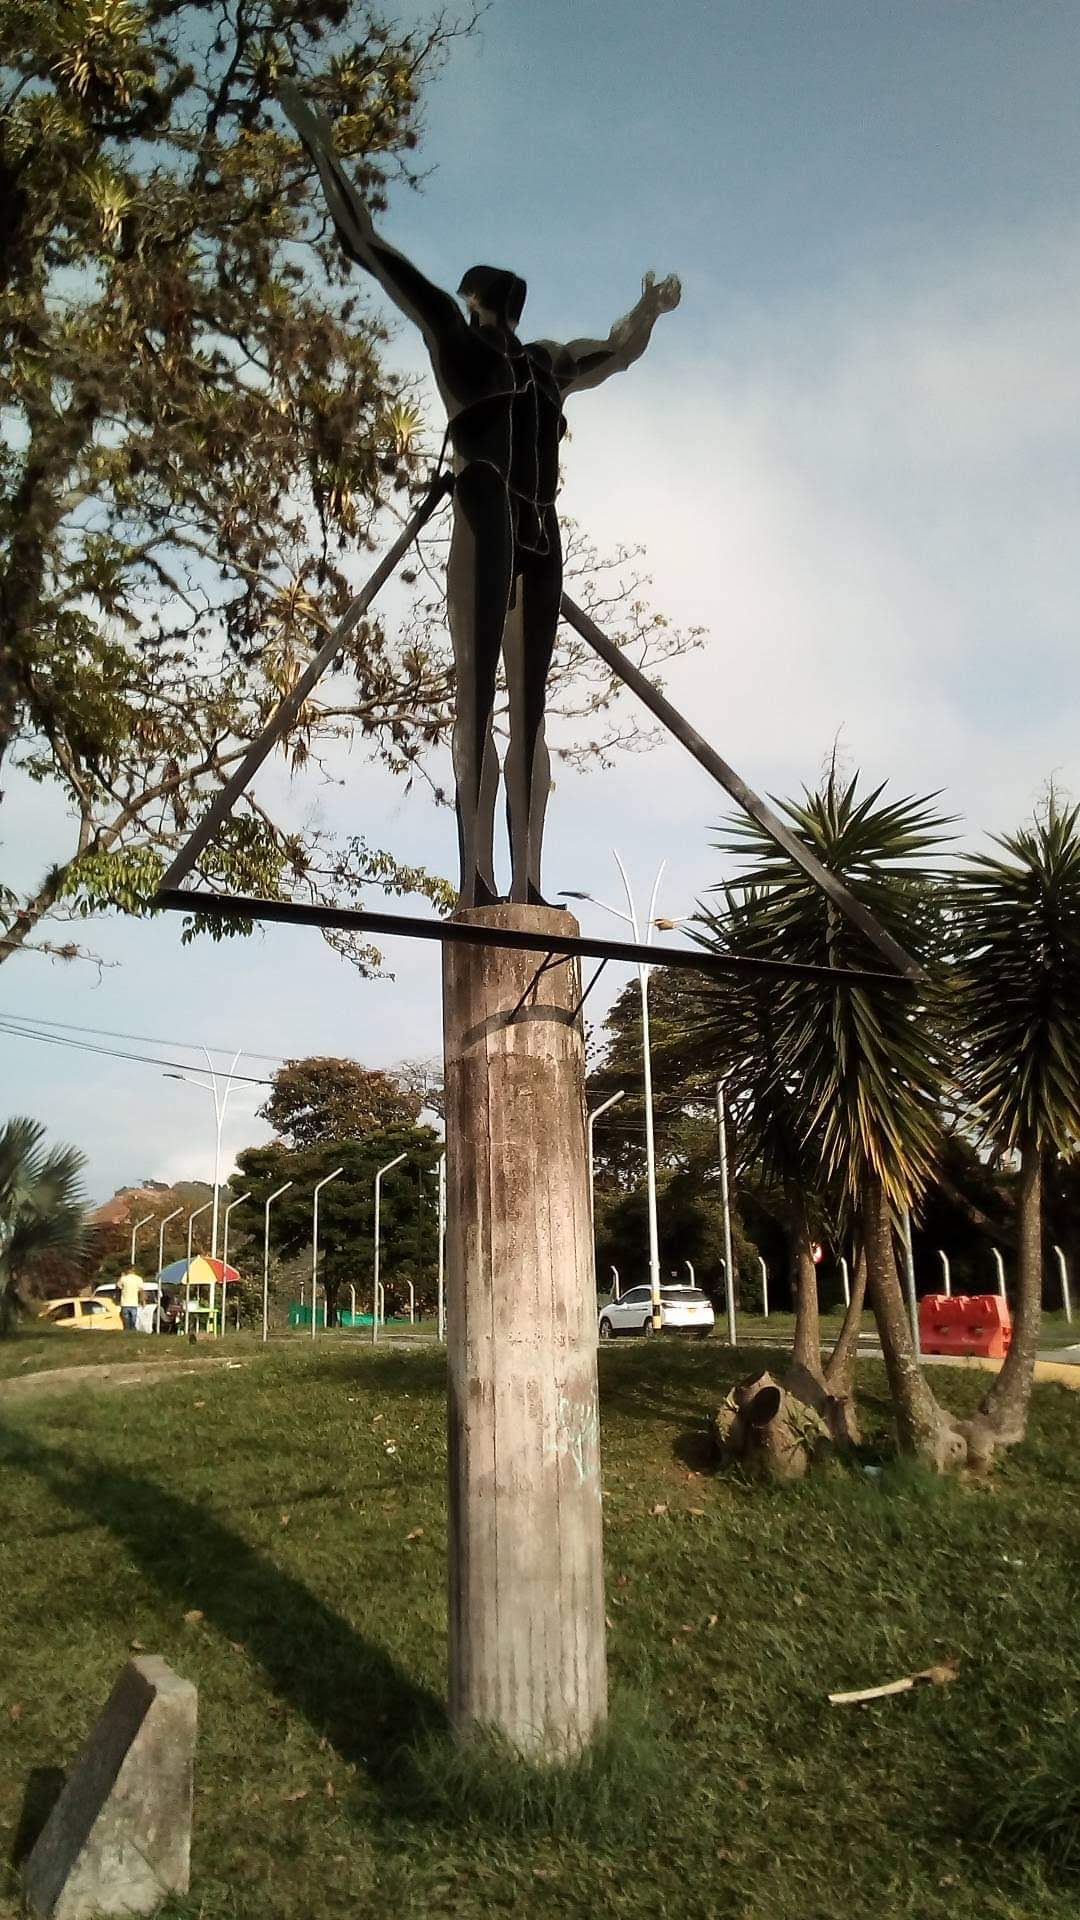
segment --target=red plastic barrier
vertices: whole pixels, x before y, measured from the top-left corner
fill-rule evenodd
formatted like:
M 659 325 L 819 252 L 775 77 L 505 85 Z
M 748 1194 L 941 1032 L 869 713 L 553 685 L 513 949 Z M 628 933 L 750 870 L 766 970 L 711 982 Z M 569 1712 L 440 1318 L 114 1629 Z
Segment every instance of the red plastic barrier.
M 1011 1343 L 1012 1325 L 1008 1303 L 996 1293 L 977 1296 L 925 1295 L 919 1302 L 920 1345 L 924 1354 L 973 1355 L 1002 1359 Z

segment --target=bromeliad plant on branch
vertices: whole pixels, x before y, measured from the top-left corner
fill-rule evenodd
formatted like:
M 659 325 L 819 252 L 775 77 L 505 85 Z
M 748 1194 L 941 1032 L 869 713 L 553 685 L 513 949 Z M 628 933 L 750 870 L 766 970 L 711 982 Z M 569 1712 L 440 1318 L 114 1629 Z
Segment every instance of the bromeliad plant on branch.
M 386 335 L 329 230 L 310 162 L 275 103 L 279 78 L 288 71 L 332 116 L 338 146 L 377 211 L 393 181 L 412 182 L 424 85 L 468 24 L 442 16 L 409 33 L 341 0 L 0 0 L 0 400 L 5 426 L 0 464 L 0 765 L 60 792 L 70 824 L 64 841 L 27 890 L 0 885 L 0 960 L 47 940 L 48 920 L 109 909 L 142 911 L 166 865 L 361 582 L 383 537 L 382 512 L 400 516 L 423 473 L 421 423 L 413 397 L 382 356 Z M 453 669 L 436 610 L 422 600 L 418 618 L 392 630 L 369 617 L 344 642 L 337 672 L 306 706 L 283 746 L 291 770 L 353 740 L 407 778 L 452 727 Z M 202 869 L 215 888 L 356 905 L 365 885 L 449 899 L 443 882 L 356 838 L 290 827 L 284 805 L 246 797 Z M 611 690 L 575 686 L 581 663 L 564 657 L 565 710 L 590 721 Z M 630 632 L 666 653 L 682 644 L 645 610 L 625 608 Z M 350 956 L 370 967 L 373 950 L 353 942 Z

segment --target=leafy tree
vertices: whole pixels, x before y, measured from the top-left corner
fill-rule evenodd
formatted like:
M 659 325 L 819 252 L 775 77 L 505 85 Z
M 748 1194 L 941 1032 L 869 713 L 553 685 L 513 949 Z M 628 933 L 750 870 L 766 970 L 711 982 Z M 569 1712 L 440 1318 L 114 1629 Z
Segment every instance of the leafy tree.
M 343 1142 L 416 1121 L 421 1107 L 421 1096 L 408 1088 L 394 1075 L 378 1069 L 369 1069 L 352 1060 L 329 1057 L 312 1057 L 286 1061 L 274 1076 L 272 1092 L 259 1112 L 285 1143 L 296 1150 L 327 1142 Z
M 1009 1353 L 981 1408 L 999 1444 L 1023 1438 L 1038 1346 L 1043 1281 L 1042 1208 L 1047 1168 L 1055 1156 L 1070 1160 L 1080 1143 L 1080 806 L 1064 811 L 1052 797 L 1044 816 L 1014 834 L 996 839 L 1002 853 L 969 856 L 956 875 L 961 1081 L 987 1137 L 1000 1150 L 1019 1155 L 1018 1218 L 1018 1309 Z
M 381 1205 L 381 1260 L 389 1304 L 407 1299 L 406 1280 L 428 1291 L 437 1256 L 437 1187 L 434 1177 L 442 1144 L 430 1128 L 398 1125 L 356 1140 L 329 1142 L 297 1152 L 277 1144 L 247 1149 L 237 1157 L 238 1173 L 231 1182 L 237 1192 L 250 1191 L 254 1208 L 262 1208 L 269 1194 L 289 1180 L 294 1184 L 270 1209 L 271 1245 L 280 1258 L 293 1261 L 312 1245 L 312 1194 L 315 1183 L 341 1165 L 344 1172 L 321 1192 L 319 1210 L 320 1277 L 326 1297 L 328 1325 L 334 1324 L 342 1287 L 352 1283 L 365 1306 L 370 1305 L 373 1290 L 374 1182 L 376 1171 L 404 1151 L 407 1160 L 383 1181 Z
M 0 1337 L 11 1333 L 19 1299 L 20 1286 L 37 1260 L 59 1254 L 79 1253 L 85 1240 L 87 1211 L 80 1181 L 86 1158 L 70 1146 L 43 1150 L 44 1128 L 29 1118 L 13 1118 L 0 1129 Z
M 407 390 L 381 361 L 384 337 L 330 232 L 310 162 L 275 105 L 279 76 L 290 71 L 333 117 L 338 145 L 377 210 L 393 180 L 411 180 L 423 88 L 461 29 L 440 15 L 427 30 L 404 32 L 341 0 L 7 0 L 0 16 L 0 269 L 4 289 L 0 397 L 8 429 L 0 459 L 0 756 L 59 794 L 71 827 L 66 843 L 25 895 L 0 887 L 0 961 L 29 944 L 70 953 L 41 936 L 42 922 L 114 908 L 143 911 L 166 864 L 344 607 L 380 534 L 379 509 L 401 513 L 425 463 L 420 418 Z M 350 739 L 407 778 L 452 727 L 453 677 L 436 591 L 394 635 L 370 617 L 343 642 L 337 672 L 308 703 L 282 747 L 292 771 Z M 444 883 L 356 837 L 294 829 L 251 793 L 202 861 L 205 880 L 218 889 L 355 903 L 368 884 L 447 901 Z M 616 684 L 572 641 L 560 650 L 554 706 L 592 727 Z M 629 637 L 652 637 L 662 656 L 683 644 L 629 594 L 614 604 Z M 333 938 L 363 968 L 378 957 L 362 940 Z M 229 931 L 196 915 L 184 931 Z
M 394 1079 L 416 1096 L 419 1110 L 425 1109 L 435 1114 L 440 1120 L 445 1120 L 445 1101 L 443 1063 L 440 1057 L 400 1061 L 393 1071 Z

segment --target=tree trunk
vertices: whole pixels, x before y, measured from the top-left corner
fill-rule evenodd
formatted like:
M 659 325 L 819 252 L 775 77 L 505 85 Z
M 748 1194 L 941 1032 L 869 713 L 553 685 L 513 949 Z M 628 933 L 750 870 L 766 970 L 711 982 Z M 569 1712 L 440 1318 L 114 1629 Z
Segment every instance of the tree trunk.
M 1026 1148 L 1022 1156 L 1018 1213 L 1018 1299 L 1011 1344 L 1002 1366 L 979 1408 L 998 1445 L 1013 1445 L 1024 1439 L 1039 1343 L 1042 1303 L 1042 1201 L 1044 1149 L 1033 1145 Z
M 819 1381 L 823 1381 L 817 1288 L 817 1276 L 812 1254 L 812 1243 L 804 1198 L 796 1183 L 785 1183 L 791 1290 L 795 1312 L 793 1359 Z
M 967 1448 L 963 1435 L 955 1428 L 931 1392 L 918 1361 L 895 1259 L 892 1220 L 879 1178 L 867 1174 L 862 1192 L 862 1236 L 867 1268 L 867 1289 L 876 1321 L 895 1413 L 900 1450 L 915 1456 L 939 1471 L 964 1464 Z
M 856 1261 L 850 1299 L 840 1333 L 825 1368 L 825 1384 L 835 1409 L 832 1415 L 834 1437 L 851 1446 L 859 1444 L 860 1436 L 854 1395 L 854 1369 L 867 1283 L 867 1263 L 864 1249 L 860 1248 Z
M 578 963 L 499 946 L 446 944 L 443 953 L 446 1106 L 450 1685 L 450 1723 L 463 1741 L 476 1726 L 496 1728 L 518 1750 L 540 1759 L 565 1759 L 589 1744 L 607 1715 L 595 1307 L 585 1125 L 584 1057 Z M 538 932 L 552 938 L 579 932 L 572 915 L 546 906 L 504 903 L 457 914 L 471 926 Z

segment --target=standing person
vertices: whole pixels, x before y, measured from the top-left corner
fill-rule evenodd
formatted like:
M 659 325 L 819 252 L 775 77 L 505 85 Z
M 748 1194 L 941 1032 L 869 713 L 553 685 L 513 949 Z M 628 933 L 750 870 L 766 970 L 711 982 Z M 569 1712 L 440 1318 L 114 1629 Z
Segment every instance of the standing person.
M 120 1275 L 120 1309 L 124 1331 L 137 1331 L 137 1313 L 141 1300 L 142 1283 L 140 1274 L 132 1268 Z

